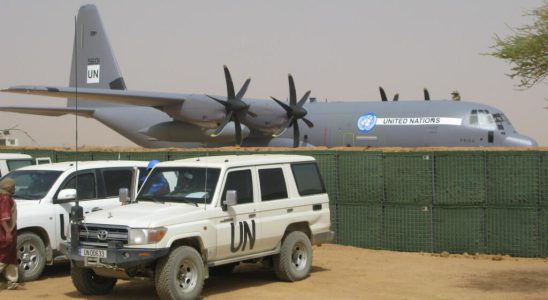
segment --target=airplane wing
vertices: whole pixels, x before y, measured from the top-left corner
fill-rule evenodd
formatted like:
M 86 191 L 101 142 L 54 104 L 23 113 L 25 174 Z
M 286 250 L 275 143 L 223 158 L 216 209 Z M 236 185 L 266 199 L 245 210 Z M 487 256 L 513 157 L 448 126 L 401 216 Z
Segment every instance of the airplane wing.
M 4 92 L 37 95 L 66 98 L 78 98 L 102 102 L 135 105 L 140 106 L 159 107 L 180 104 L 185 101 L 182 94 L 122 90 L 88 88 L 60 87 L 35 86 L 14 86 L 0 91 Z
M 39 115 L 46 116 L 61 116 L 67 114 L 75 114 L 76 110 L 72 108 L 63 108 L 65 107 L 60 108 L 42 107 L 0 107 L 0 111 L 19 113 Z M 78 109 L 78 115 L 89 118 L 93 116 L 95 110 L 91 109 Z

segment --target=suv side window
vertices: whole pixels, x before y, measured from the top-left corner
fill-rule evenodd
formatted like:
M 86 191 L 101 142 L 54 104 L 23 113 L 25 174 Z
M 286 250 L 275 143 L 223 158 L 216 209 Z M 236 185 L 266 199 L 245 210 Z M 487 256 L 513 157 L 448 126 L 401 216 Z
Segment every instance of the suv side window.
M 119 188 L 127 188 L 131 191 L 133 172 L 134 171 L 125 169 L 114 169 L 112 170 L 103 170 L 102 172 L 105 190 L 105 197 L 117 197 L 119 194 Z
M 77 189 L 78 196 L 79 200 L 97 199 L 97 191 L 95 175 L 92 171 L 88 173 L 82 173 L 77 175 L 78 179 L 78 187 L 76 188 L 76 176 L 74 176 L 61 188 L 64 189 Z
M 291 168 L 297 185 L 298 191 L 301 196 L 317 194 L 325 193 L 325 188 L 316 163 L 301 163 L 297 164 L 292 164 Z
M 261 197 L 262 201 L 265 201 L 281 199 L 286 199 L 288 196 L 287 189 L 283 172 L 281 168 L 274 168 L 270 169 L 259 169 L 259 176 L 261 192 Z
M 233 171 L 228 173 L 225 185 L 222 196 L 222 200 L 226 200 L 226 192 L 229 190 L 235 190 L 237 193 L 237 204 L 252 203 L 253 201 L 253 190 L 251 170 L 239 170 L 237 171 Z

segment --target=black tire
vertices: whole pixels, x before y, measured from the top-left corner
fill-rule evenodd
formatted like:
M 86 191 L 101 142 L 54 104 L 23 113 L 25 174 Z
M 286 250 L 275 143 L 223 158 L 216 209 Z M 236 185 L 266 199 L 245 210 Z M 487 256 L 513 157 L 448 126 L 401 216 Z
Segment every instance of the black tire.
M 155 274 L 155 285 L 158 296 L 162 299 L 195 299 L 199 297 L 203 288 L 204 282 L 204 264 L 200 254 L 194 248 L 187 246 L 181 246 L 172 250 L 168 256 L 160 260 L 156 267 Z
M 92 269 L 79 267 L 73 264 L 71 266 L 71 275 L 72 281 L 77 290 L 81 293 L 85 295 L 102 295 L 110 293 L 114 287 L 118 279 L 96 275 Z
M 210 267 L 209 272 L 210 275 L 213 276 L 227 276 L 231 274 L 236 266 L 237 266 L 237 263 L 231 263 L 223 265 L 220 266 Z
M 273 256 L 273 265 L 276 276 L 282 280 L 291 282 L 301 280 L 307 277 L 310 271 L 312 263 L 312 248 L 311 243 L 307 235 L 299 231 L 295 231 L 288 234 L 282 243 L 281 249 L 279 254 Z
M 17 234 L 17 259 L 19 271 L 19 281 L 24 282 L 36 280 L 41 276 L 46 264 L 46 255 L 44 243 L 38 235 L 30 232 L 25 232 Z

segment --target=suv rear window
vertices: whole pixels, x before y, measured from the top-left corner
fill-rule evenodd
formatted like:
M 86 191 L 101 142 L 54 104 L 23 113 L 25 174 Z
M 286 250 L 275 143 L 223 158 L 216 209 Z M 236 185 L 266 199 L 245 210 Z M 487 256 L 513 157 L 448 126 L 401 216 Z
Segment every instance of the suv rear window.
M 298 191 L 301 196 L 317 194 L 325 193 L 325 188 L 320 174 L 316 163 L 300 163 L 298 164 L 292 164 L 291 168 L 297 185 Z

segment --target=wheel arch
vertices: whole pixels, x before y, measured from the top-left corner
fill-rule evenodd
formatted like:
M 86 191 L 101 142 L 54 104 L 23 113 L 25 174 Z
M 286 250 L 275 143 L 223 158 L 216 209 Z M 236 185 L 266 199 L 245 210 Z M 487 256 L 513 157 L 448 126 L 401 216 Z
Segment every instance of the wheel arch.
M 187 236 L 189 237 L 184 237 L 178 238 L 171 243 L 170 248 L 171 250 L 177 247 L 182 246 L 188 246 L 193 248 L 199 252 L 197 253 L 203 254 L 204 252 L 204 246 L 202 238 L 199 236 Z
M 307 235 L 310 240 L 312 237 L 311 230 L 308 222 L 304 221 L 301 222 L 298 222 L 292 223 L 287 226 L 285 231 L 284 233 L 283 240 L 290 233 L 296 231 L 300 231 Z

